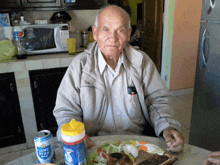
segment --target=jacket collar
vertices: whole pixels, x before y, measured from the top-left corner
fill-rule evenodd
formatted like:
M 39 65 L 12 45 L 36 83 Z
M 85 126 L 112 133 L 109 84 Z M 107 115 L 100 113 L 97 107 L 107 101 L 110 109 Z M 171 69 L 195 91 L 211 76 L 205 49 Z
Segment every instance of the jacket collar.
M 142 53 L 141 53 L 133 48 L 132 46 L 127 43 L 125 46 L 124 50 L 124 54 L 129 62 L 131 64 L 137 69 L 141 68 L 141 64 L 142 64 L 143 57 Z M 95 51 L 97 54 L 98 49 L 97 42 L 92 42 L 94 43 L 89 44 L 88 48 L 85 51 L 91 56 Z
M 88 59 L 86 63 L 84 69 L 83 67 L 83 72 L 85 73 L 94 79 L 93 83 L 97 81 L 104 86 L 104 81 L 99 70 L 97 54 L 98 54 L 98 47 L 97 42 L 92 42 L 94 43 L 89 44 L 88 48 L 84 51 L 88 53 Z M 126 69 L 138 79 L 140 80 L 141 78 L 141 68 L 143 57 L 142 53 L 141 53 L 128 44 L 127 43 L 124 49 L 124 55 L 125 66 L 127 65 Z M 100 79 L 102 81 L 99 81 Z
M 140 69 L 142 64 L 143 56 L 143 54 L 133 48 L 131 45 L 127 44 L 126 43 L 124 50 L 125 54 L 127 58 L 136 69 Z
M 101 74 L 100 73 L 98 65 L 98 60 L 96 55 L 98 52 L 98 47 L 96 42 L 89 44 L 87 49 L 84 51 L 87 55 L 87 59 L 82 71 L 85 74 L 82 74 L 82 79 L 84 79 L 86 83 L 87 83 L 98 88 L 103 91 L 105 91 L 105 85 L 104 80 Z

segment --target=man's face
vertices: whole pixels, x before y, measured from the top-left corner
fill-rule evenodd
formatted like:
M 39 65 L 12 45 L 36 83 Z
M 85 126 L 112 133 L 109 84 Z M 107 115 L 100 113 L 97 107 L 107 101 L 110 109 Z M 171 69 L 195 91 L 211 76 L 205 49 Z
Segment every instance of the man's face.
M 99 17 L 98 23 L 98 27 L 93 26 L 93 35 L 95 40 L 96 40 L 99 47 L 101 51 L 106 58 L 109 57 L 113 57 L 113 58 L 119 55 L 122 51 L 126 43 L 130 40 L 131 28 L 129 30 L 128 26 L 129 22 L 127 16 L 122 14 L 117 14 L 117 12 L 112 12 L 108 12 L 103 14 L 101 13 Z

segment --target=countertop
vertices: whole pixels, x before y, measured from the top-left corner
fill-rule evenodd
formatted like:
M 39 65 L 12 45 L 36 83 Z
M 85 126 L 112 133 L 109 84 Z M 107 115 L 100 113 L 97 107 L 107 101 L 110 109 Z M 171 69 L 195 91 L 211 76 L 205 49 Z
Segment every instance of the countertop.
M 52 54 L 36 55 L 30 55 L 25 59 L 18 59 L 14 57 L 10 60 L 8 60 L 0 61 L 0 73 L 15 72 L 20 72 L 32 70 L 44 69 L 53 68 L 64 67 L 68 67 L 74 57 L 78 54 L 84 51 L 84 48 L 78 48 L 75 54 L 73 55 L 68 54 L 70 53 L 56 53 Z

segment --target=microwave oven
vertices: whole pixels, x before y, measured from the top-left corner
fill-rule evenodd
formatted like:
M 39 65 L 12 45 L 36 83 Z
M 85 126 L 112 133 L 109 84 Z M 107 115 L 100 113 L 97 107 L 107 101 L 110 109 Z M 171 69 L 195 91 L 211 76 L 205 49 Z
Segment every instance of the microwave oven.
M 30 25 L 14 26 L 12 32 L 14 42 L 17 38 L 18 40 L 16 44 L 18 51 L 18 58 L 24 58 L 28 55 L 47 54 L 51 53 L 68 52 L 67 40 L 69 37 L 69 29 L 68 24 L 42 24 L 40 25 Z

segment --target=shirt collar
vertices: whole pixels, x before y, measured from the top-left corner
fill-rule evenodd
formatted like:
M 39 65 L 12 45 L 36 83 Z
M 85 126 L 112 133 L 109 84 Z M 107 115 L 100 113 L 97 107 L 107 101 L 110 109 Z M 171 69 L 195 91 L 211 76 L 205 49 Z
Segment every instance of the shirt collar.
M 102 74 L 107 64 L 99 48 L 98 49 L 98 66 L 101 74 Z
M 98 49 L 98 66 L 101 74 L 103 73 L 105 68 L 107 65 L 107 63 L 104 58 L 99 48 Z M 125 59 L 124 52 L 123 50 L 121 54 L 120 54 L 116 69 L 122 65 L 120 64 L 124 64 L 125 69 L 127 69 L 127 65 L 128 67 L 127 62 Z
M 122 54 L 120 61 L 121 59 L 121 64 L 123 64 L 125 69 L 127 70 L 128 68 L 128 60 L 126 60 L 125 54 L 123 50 L 121 54 Z

